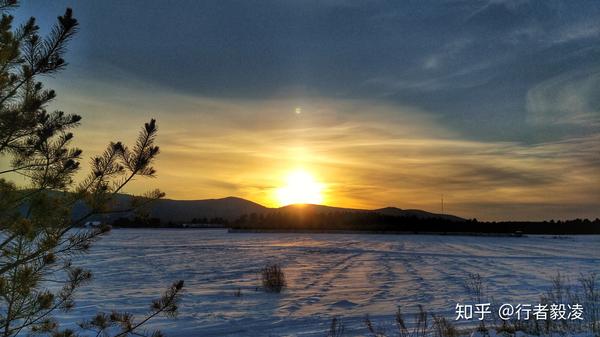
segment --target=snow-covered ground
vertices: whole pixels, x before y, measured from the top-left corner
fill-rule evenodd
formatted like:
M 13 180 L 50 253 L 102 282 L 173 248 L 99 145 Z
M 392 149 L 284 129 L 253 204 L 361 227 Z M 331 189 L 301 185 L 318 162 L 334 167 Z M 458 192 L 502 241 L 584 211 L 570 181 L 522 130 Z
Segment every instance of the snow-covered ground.
M 90 317 L 99 310 L 109 311 L 116 308 L 141 315 L 155 298 L 174 280 L 185 279 L 185 292 L 178 319 L 156 319 L 149 327 L 159 328 L 170 336 L 325 336 L 332 317 L 340 317 L 345 326 L 346 336 L 364 336 L 368 334 L 363 322 L 366 313 L 378 324 L 391 324 L 396 308 L 401 305 L 408 314 L 420 303 L 428 310 L 454 319 L 456 303 L 474 302 L 465 290 L 464 283 L 469 273 L 479 273 L 484 279 L 485 292 L 501 303 L 539 303 L 539 297 L 550 285 L 550 280 L 558 271 L 575 279 L 583 272 L 600 271 L 600 236 L 570 236 L 562 239 L 549 236 L 499 237 L 418 235 L 228 233 L 223 230 L 121 230 L 113 231 L 94 246 L 90 254 L 76 258 L 76 262 L 94 271 L 94 281 L 80 290 L 78 306 L 67 318 L 71 321 Z M 266 293 L 258 289 L 260 269 L 268 262 L 277 262 L 283 266 L 289 287 L 281 294 Z M 241 296 L 234 295 L 237 289 L 241 289 Z

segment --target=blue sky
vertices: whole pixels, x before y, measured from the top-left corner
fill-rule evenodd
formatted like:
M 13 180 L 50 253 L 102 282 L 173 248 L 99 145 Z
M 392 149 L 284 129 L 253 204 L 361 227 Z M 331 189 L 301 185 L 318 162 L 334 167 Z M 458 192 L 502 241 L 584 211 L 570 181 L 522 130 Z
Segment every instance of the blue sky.
M 336 199 L 358 206 L 384 206 L 390 203 L 432 209 L 441 192 L 456 196 L 456 211 L 463 215 L 496 212 L 492 219 L 518 207 L 510 202 L 517 194 L 529 206 L 515 217 L 538 218 L 559 206 L 555 216 L 600 216 L 594 209 L 600 202 L 599 156 L 600 102 L 600 1 L 355 1 L 351 0 L 237 1 L 27 1 L 14 14 L 19 18 L 34 14 L 46 28 L 69 6 L 82 24 L 67 56 L 69 69 L 49 82 L 59 89 L 58 108 L 78 110 L 91 121 L 83 136 L 96 130 L 113 131 L 115 126 L 101 123 L 101 118 L 112 119 L 128 111 L 132 124 L 119 132 L 127 135 L 146 117 L 143 110 L 165 122 L 165 146 L 213 142 L 215 146 L 195 148 L 191 153 L 221 153 L 224 162 L 243 145 L 234 142 L 244 137 L 265 137 L 265 144 L 282 140 L 267 137 L 283 130 L 293 135 L 286 147 L 308 152 L 305 162 L 296 155 L 286 154 L 287 166 L 305 165 L 319 172 L 335 172 L 346 158 L 360 158 L 355 141 L 361 139 L 360 146 L 377 143 L 384 153 L 398 158 L 414 152 L 415 158 L 445 158 L 427 165 L 429 170 L 439 164 L 447 176 L 436 186 L 420 187 L 428 178 L 417 179 L 408 168 L 406 175 L 396 176 L 389 165 L 411 164 L 381 161 L 381 168 L 370 171 L 386 177 L 366 183 L 367 172 L 345 184 L 324 173 L 322 179 L 330 182 Z M 223 195 L 234 194 L 264 202 L 276 182 L 247 175 L 237 180 L 217 173 L 234 167 L 216 167 L 201 174 L 212 178 L 196 181 Z M 397 199 L 381 200 L 386 193 L 372 190 L 401 180 L 410 182 L 396 186 Z M 443 143 L 434 149 L 396 145 L 402 140 L 418 138 L 421 144 Z M 182 188 L 173 190 L 172 197 L 206 197 L 211 193 L 187 192 Z M 300 106 L 307 116 L 301 121 L 292 114 L 280 116 L 289 104 L 289 112 Z M 544 187 L 564 195 L 566 199 L 543 199 Z M 505 196 L 503 187 L 528 186 L 532 189 Z M 328 142 L 347 141 L 349 149 L 323 145 L 322 133 Z M 231 135 L 216 141 L 207 138 L 212 129 Z M 314 159 L 329 154 L 338 167 Z M 171 161 L 181 161 L 189 153 L 167 154 Z M 561 180 L 561 166 L 578 174 Z M 412 199 L 407 196 L 426 189 L 431 196 L 419 195 Z M 88 139 L 83 141 L 93 153 L 98 147 Z M 351 139 L 344 139 L 344 130 L 354 130 Z M 472 190 L 457 189 L 455 185 L 471 185 Z M 483 146 L 486 150 L 473 152 L 472 147 Z M 178 176 L 169 167 L 165 175 Z M 490 193 L 481 197 L 481 187 Z M 355 173 L 362 168 L 349 166 Z M 552 188 L 560 179 L 561 187 Z

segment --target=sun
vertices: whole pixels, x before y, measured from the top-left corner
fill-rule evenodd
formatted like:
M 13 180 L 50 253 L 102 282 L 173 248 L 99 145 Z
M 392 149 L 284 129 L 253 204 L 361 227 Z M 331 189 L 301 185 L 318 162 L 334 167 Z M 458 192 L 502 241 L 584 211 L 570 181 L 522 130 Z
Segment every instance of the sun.
M 320 204 L 323 200 L 323 184 L 317 182 L 311 174 L 303 170 L 297 170 L 288 174 L 286 181 L 286 185 L 276 190 L 276 194 L 279 204 L 282 206 L 293 204 Z

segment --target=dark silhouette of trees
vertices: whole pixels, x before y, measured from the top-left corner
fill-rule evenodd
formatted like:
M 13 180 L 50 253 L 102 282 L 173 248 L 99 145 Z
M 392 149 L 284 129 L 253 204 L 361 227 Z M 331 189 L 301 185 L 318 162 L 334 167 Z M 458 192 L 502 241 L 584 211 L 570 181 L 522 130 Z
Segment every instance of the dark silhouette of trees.
M 34 17 L 14 29 L 14 18 L 7 12 L 17 5 L 16 1 L 0 0 L 0 10 L 3 14 L 0 20 L 0 155 L 6 166 L 0 172 L 0 334 L 5 337 L 36 333 L 57 336 L 74 336 L 91 330 L 93 335 L 113 335 L 118 336 L 141 335 L 140 325 L 159 314 L 174 315 L 183 285 L 181 281 L 175 283 L 157 300 L 150 306 L 147 317 L 137 321 L 130 315 L 116 311 L 110 314 L 100 313 L 89 321 L 80 324 L 81 331 L 63 329 L 53 316 L 56 311 L 73 309 L 76 289 L 91 279 L 91 272 L 74 265 L 71 260 L 72 255 L 85 253 L 96 240 L 110 229 L 105 226 L 85 229 L 80 226 L 93 215 L 115 212 L 127 212 L 163 196 L 160 191 L 153 191 L 136 199 L 124 209 L 113 209 L 112 204 L 115 197 L 129 182 L 138 177 L 152 177 L 156 173 L 152 165 L 160 149 L 154 143 L 157 131 L 156 122 L 152 120 L 144 125 L 135 145 L 131 148 L 119 142 L 110 143 L 105 152 L 91 160 L 91 172 L 80 184 L 74 184 L 73 177 L 80 167 L 81 150 L 71 146 L 73 135 L 71 131 L 81 120 L 80 116 L 59 111 L 48 112 L 45 107 L 57 96 L 53 90 L 45 89 L 39 80 L 40 76 L 56 74 L 67 65 L 63 58 L 67 43 L 77 31 L 78 23 L 69 8 L 60 18 L 47 37 L 40 36 Z M 70 213 L 74 203 L 85 202 L 89 211 L 73 220 Z M 27 182 L 18 186 L 13 182 L 16 177 L 21 177 Z M 52 291 L 45 280 L 53 280 Z M 57 290 L 55 281 L 61 285 Z
M 190 223 L 193 224 L 197 224 L 216 225 L 226 225 L 228 224 L 228 220 L 221 217 L 214 217 L 210 218 L 205 217 L 201 218 L 193 218 Z
M 315 212 L 299 210 L 287 210 L 283 209 L 261 214 L 251 214 L 242 216 L 232 223 L 231 227 L 235 229 L 288 230 L 341 230 L 414 233 L 437 233 L 442 234 L 461 233 L 484 234 L 551 234 L 555 235 L 568 234 L 600 234 L 600 220 L 579 219 L 564 221 L 521 222 L 523 221 L 481 222 L 475 219 L 460 221 L 439 217 L 394 216 L 382 214 L 375 211 L 350 211 L 328 212 Z
M 163 226 L 159 218 L 155 218 L 141 217 L 137 216 L 132 218 L 125 217 L 121 217 L 116 219 L 112 222 L 112 226 L 116 227 L 131 228 L 159 228 L 163 227 Z

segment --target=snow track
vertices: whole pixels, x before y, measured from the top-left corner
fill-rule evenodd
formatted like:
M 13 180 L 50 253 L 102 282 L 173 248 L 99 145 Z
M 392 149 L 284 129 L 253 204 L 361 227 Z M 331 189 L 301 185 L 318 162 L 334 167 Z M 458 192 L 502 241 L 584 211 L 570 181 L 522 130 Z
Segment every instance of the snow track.
M 562 239 L 540 236 L 518 238 L 500 237 L 413 235 L 305 234 L 230 234 L 222 230 L 115 230 L 94 246 L 90 255 L 79 257 L 77 263 L 94 271 L 94 281 L 81 290 L 78 309 L 63 318 L 76 321 L 91 317 L 95 311 L 122 308 L 140 316 L 152 300 L 173 281 L 184 278 L 186 291 L 179 318 L 175 320 L 158 319 L 150 327 L 160 328 L 170 336 L 324 336 L 332 316 L 341 317 L 346 327 L 347 336 L 363 336 L 366 332 L 362 322 L 366 314 L 379 321 L 390 320 L 398 305 L 406 312 L 413 312 L 420 303 L 428 310 L 452 316 L 456 302 L 472 301 L 463 286 L 468 273 L 479 273 L 484 279 L 486 292 L 500 301 L 537 303 L 539 296 L 550 284 L 550 278 L 559 271 L 575 280 L 581 272 L 600 271 L 600 236 L 573 236 Z M 268 262 L 281 263 L 289 286 L 282 294 L 269 294 L 259 290 L 259 271 Z M 235 297 L 234 291 L 241 289 L 242 297 Z

